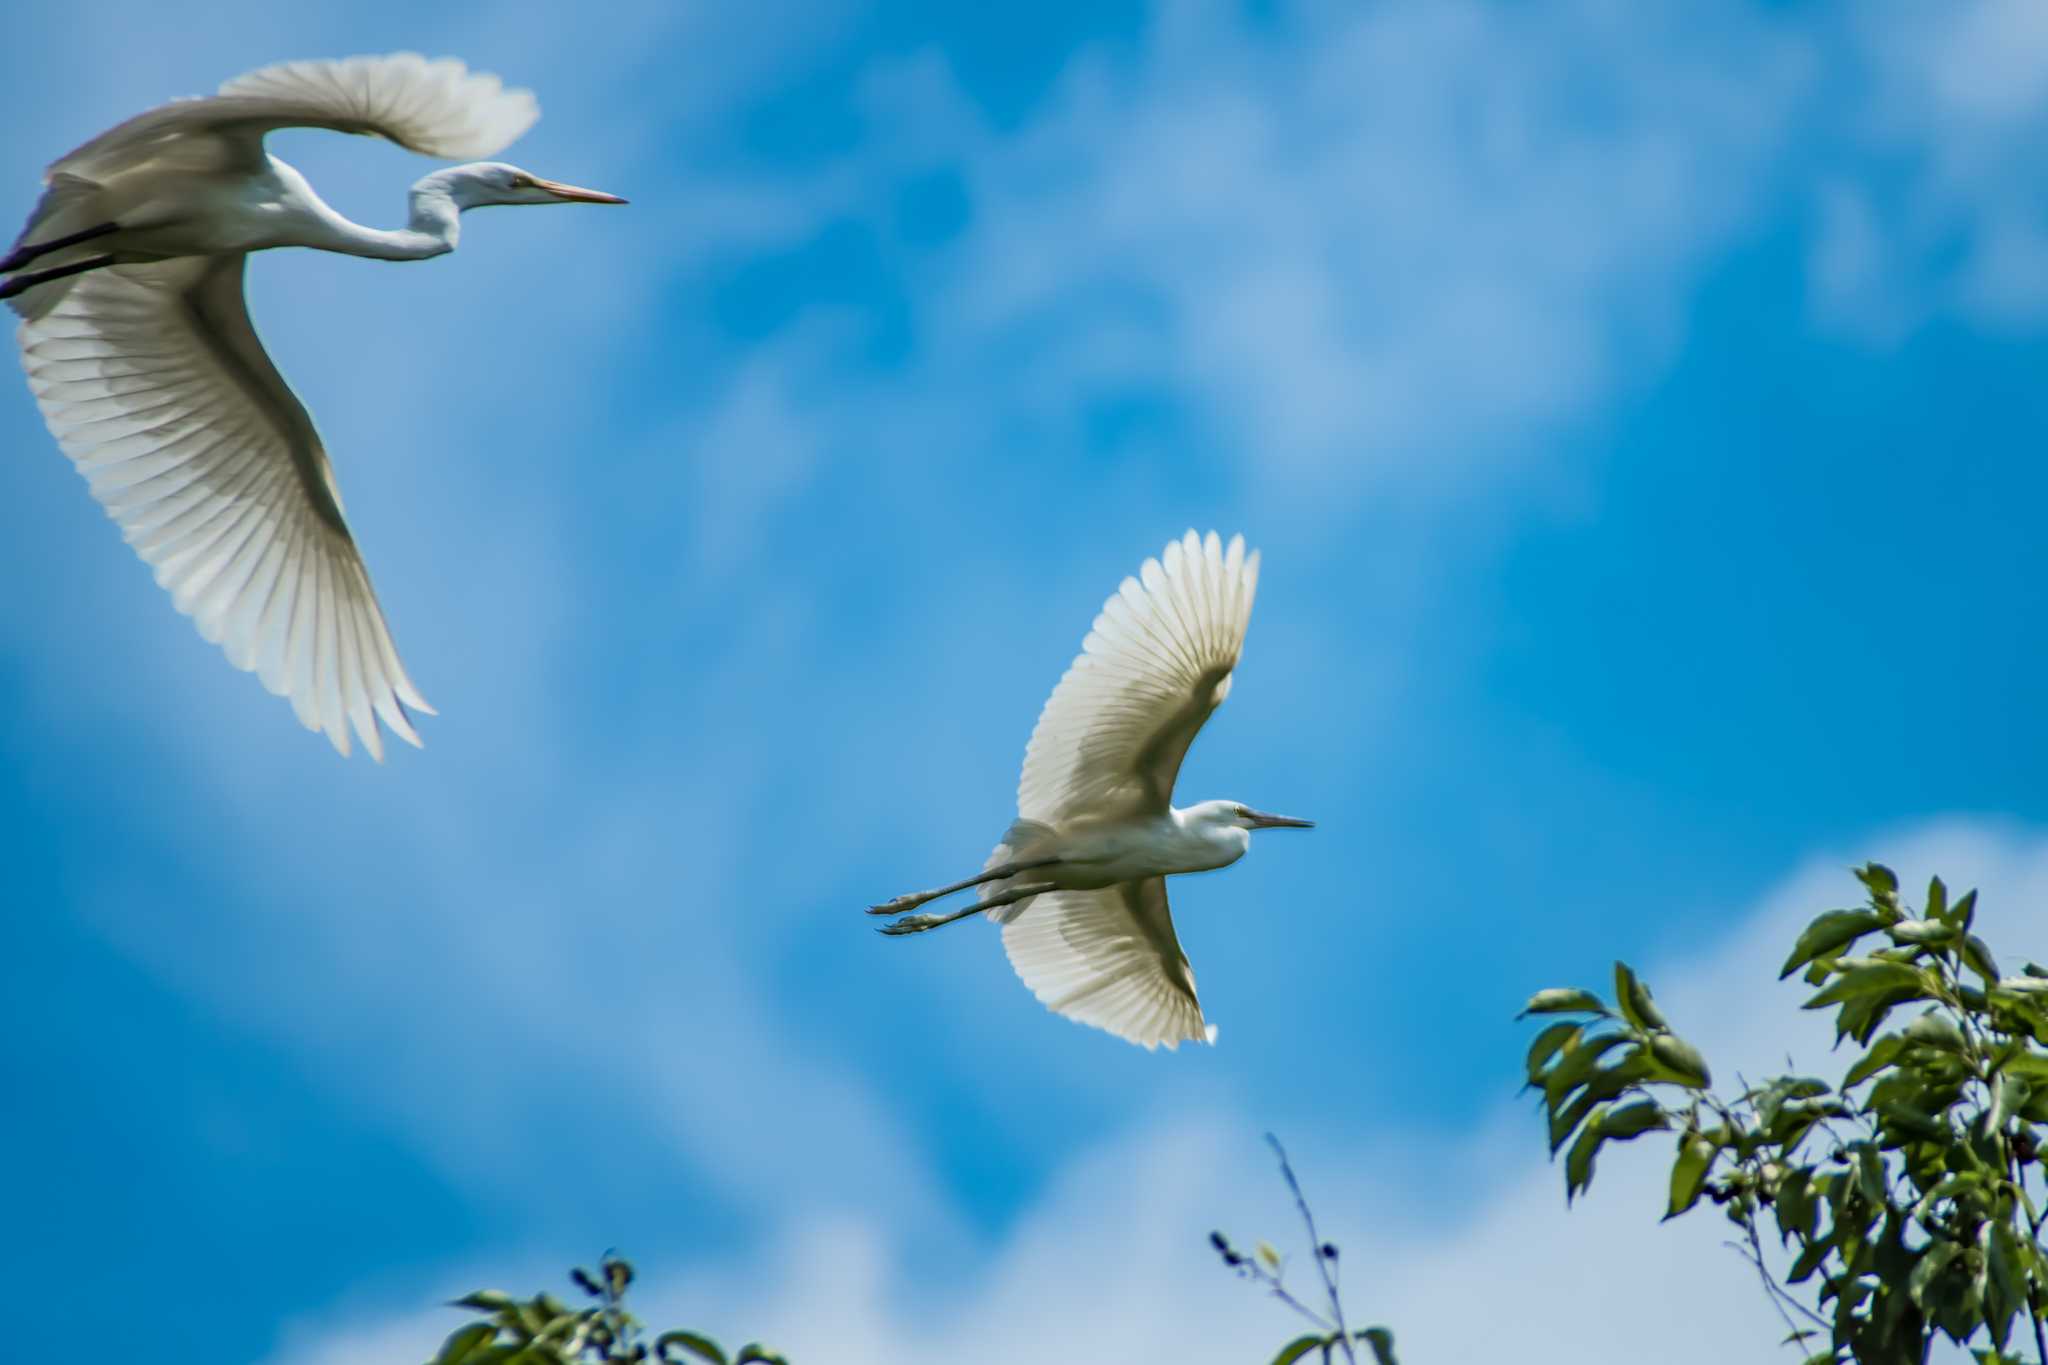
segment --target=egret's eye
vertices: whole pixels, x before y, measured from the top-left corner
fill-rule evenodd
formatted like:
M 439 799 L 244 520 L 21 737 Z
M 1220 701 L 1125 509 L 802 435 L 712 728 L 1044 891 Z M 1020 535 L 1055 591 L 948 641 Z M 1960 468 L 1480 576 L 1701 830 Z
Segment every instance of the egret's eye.
M 508 184 L 509 188 L 518 189 L 532 187 L 535 183 L 531 176 L 520 173 L 514 173 L 509 177 Z

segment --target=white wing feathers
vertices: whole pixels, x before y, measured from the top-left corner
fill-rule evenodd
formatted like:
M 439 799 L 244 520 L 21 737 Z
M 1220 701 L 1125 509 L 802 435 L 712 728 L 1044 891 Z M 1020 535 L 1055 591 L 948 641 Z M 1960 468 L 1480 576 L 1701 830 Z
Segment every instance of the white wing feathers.
M 462 61 L 451 58 L 429 60 L 416 53 L 403 52 L 384 56 L 358 56 L 336 61 L 298 61 L 269 66 L 229 80 L 220 87 L 220 96 L 267 102 L 286 117 L 305 118 L 316 126 L 338 126 L 382 136 L 417 153 L 454 160 L 469 160 L 495 155 L 523 135 L 540 116 L 537 101 L 530 90 L 505 87 L 497 75 L 470 72 Z
M 1191 530 L 1124 583 L 1099 614 L 1076 660 L 1053 690 L 1028 745 L 1018 796 L 1020 821 L 995 857 L 1003 860 L 1026 835 L 1078 818 L 1160 813 L 1167 809 L 1182 760 L 1197 731 L 1225 697 L 1241 651 L 1256 590 L 1259 557 L 1235 537 L 1225 546 L 1214 532 L 1202 539 Z M 1049 892 L 993 915 L 1003 921 L 1005 950 L 1020 978 L 1049 1009 L 1147 1047 L 1215 1038 L 1200 1009 L 1192 971 L 1173 930 L 1164 879 L 1154 877 L 1097 890 Z
M 403 670 L 343 514 L 327 457 L 309 418 L 265 354 L 248 320 L 242 290 L 244 257 L 235 254 L 115 267 L 84 275 L 46 316 L 23 324 L 17 334 L 29 383 L 52 433 L 88 481 L 93 494 L 205 638 L 219 644 L 235 667 L 256 671 L 269 691 L 288 696 L 307 728 L 324 731 L 341 754 L 349 753 L 351 727 L 374 757 L 383 756 L 375 716 L 408 743 L 419 744 L 405 708 L 432 713 Z
M 492 156 L 522 135 L 538 117 L 538 105 L 530 90 L 506 88 L 496 75 L 472 73 L 455 58 L 428 60 L 414 52 L 333 60 L 297 61 L 259 69 L 225 82 L 216 96 L 175 100 L 123 122 L 51 164 L 45 179 L 68 175 L 99 183 L 147 161 L 173 162 L 196 169 L 218 169 L 260 161 L 262 136 L 281 127 L 317 127 L 382 137 L 426 156 L 463 160 Z
M 1019 816 L 1055 825 L 1073 813 L 1107 814 L 1167 808 L 1179 767 L 1193 736 L 1227 694 L 1246 631 L 1257 583 L 1259 554 L 1246 554 L 1241 535 L 1224 547 L 1215 532 L 1202 539 L 1191 530 L 1125 582 L 1105 604 L 1077 657 L 1044 707 L 1028 746 L 1018 793 Z
M 1182 1041 L 1214 1041 L 1214 1030 L 1205 1023 L 1197 998 L 1193 974 L 1172 926 L 1163 879 L 1155 877 L 1098 890 L 1048 892 L 1031 900 L 1026 910 L 1003 926 L 1006 953 L 1021 980 L 1050 1010 L 1151 1049 L 1161 1044 L 1173 1049 Z

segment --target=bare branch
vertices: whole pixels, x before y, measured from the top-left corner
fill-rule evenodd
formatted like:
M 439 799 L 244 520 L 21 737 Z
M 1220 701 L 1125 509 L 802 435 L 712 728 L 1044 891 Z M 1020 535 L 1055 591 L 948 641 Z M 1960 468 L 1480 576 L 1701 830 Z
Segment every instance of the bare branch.
M 1344 1315 L 1341 1300 L 1330 1257 L 1324 1254 L 1325 1243 L 1321 1240 L 1311 1212 L 1283 1146 L 1275 1135 L 1269 1132 L 1265 1138 L 1275 1152 L 1283 1175 L 1293 1195 L 1307 1230 L 1311 1256 L 1317 1266 L 1326 1291 L 1339 1344 L 1349 1365 L 1356 1365 L 1356 1356 Z

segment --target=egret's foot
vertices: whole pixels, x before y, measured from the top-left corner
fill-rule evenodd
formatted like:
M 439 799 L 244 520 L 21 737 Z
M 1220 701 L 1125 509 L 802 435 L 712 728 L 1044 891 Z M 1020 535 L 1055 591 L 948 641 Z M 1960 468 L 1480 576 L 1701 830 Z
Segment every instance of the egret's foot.
M 891 915 L 913 910 L 934 898 L 927 892 L 900 896 L 884 903 L 873 905 L 867 908 L 866 913 L 873 915 Z
M 907 916 L 893 923 L 878 926 L 878 931 L 886 935 L 905 935 L 924 931 L 950 921 L 954 917 L 932 914 L 917 914 Z

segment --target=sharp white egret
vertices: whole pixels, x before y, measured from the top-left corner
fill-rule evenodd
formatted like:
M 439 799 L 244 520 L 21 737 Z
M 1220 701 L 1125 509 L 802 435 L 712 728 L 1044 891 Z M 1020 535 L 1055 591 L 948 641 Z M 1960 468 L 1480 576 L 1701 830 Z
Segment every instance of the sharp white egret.
M 1226 548 L 1213 531 L 1204 540 L 1191 530 L 1110 597 L 1043 710 L 1028 745 L 1018 792 L 1018 817 L 977 876 L 870 907 L 871 914 L 904 916 L 881 929 L 892 935 L 922 932 L 981 912 L 1002 925 L 1005 949 L 1020 978 L 1049 1009 L 1146 1047 L 1216 1039 L 1201 1010 L 1191 969 L 1172 924 L 1164 877 L 1225 867 L 1245 855 L 1255 828 L 1311 828 L 1313 822 L 1260 812 L 1236 801 L 1211 800 L 1180 810 L 1170 803 L 1178 771 L 1195 734 L 1228 694 L 1253 605 L 1260 557 L 1235 536 Z M 979 886 L 978 903 L 950 913 L 907 914 L 935 898 Z
M 177 606 L 234 663 L 292 702 L 300 720 L 348 754 L 350 727 L 381 760 L 377 716 L 397 736 L 418 745 L 406 708 L 432 713 L 404 671 L 346 520 L 328 456 L 307 412 L 268 357 L 250 322 L 243 295 L 244 261 L 251 252 L 292 245 L 391 261 L 423 260 L 455 249 L 463 210 L 494 204 L 623 203 L 617 196 L 557 183 L 502 163 L 478 162 L 435 171 L 412 185 L 408 226 L 385 231 L 354 224 L 321 200 L 298 171 L 264 150 L 269 131 L 302 126 L 379 136 L 419 153 L 450 159 L 490 156 L 520 136 L 539 116 L 534 96 L 456 62 L 401 54 L 273 65 L 227 81 L 216 96 L 172 101 L 120 124 L 50 165 L 42 198 L 0 269 L 0 293 L 23 318 L 17 337 L 29 382 L 51 432 Z

